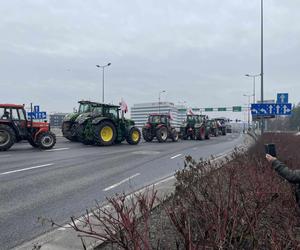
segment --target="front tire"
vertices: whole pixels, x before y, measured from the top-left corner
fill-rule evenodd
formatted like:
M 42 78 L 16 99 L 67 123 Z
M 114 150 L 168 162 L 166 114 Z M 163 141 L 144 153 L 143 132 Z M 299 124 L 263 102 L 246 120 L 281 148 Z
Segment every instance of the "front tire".
M 172 135 L 171 133 L 171 138 L 173 142 L 177 142 L 179 138 L 178 132 L 174 129 L 171 131 Z
M 35 143 L 37 144 L 40 149 L 47 150 L 53 148 L 56 143 L 56 138 L 55 134 L 49 131 L 50 132 L 43 132 L 37 136 L 37 139 Z
M 147 142 L 151 142 L 153 140 L 154 136 L 152 134 L 150 129 L 143 128 L 142 130 L 142 134 L 145 141 Z
M 94 131 L 96 144 L 105 146 L 109 146 L 113 144 L 116 139 L 117 133 L 116 134 L 116 129 L 113 123 L 109 121 L 104 121 L 99 124 L 95 126 L 95 130 Z
M 16 136 L 14 130 L 10 127 L 6 125 L 0 125 L 0 151 L 5 151 L 12 147 L 15 142 L 16 138 Z
M 132 145 L 136 145 L 140 142 L 141 138 L 141 134 L 139 129 L 135 127 L 132 127 L 129 131 L 127 136 L 126 138 L 126 142 L 127 140 L 128 144 Z

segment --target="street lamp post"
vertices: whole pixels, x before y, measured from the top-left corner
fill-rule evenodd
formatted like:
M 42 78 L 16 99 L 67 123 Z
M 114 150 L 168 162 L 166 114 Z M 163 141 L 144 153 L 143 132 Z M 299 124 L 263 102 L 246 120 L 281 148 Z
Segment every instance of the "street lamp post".
M 264 27 L 263 20 L 264 22 L 263 15 L 263 0 L 261 0 L 261 75 L 261 103 L 265 102 L 264 101 L 264 84 L 263 86 L 264 80 L 264 71 L 263 58 L 264 60 L 263 53 L 263 35 Z M 264 120 L 262 116 L 261 123 L 261 134 L 265 133 L 264 132 Z
M 259 74 L 254 75 L 248 74 L 247 74 L 245 76 L 254 78 L 253 79 L 253 103 L 256 103 L 256 88 L 255 90 L 256 86 L 254 85 L 256 85 L 255 81 L 257 76 L 258 77 L 261 75 Z
M 97 66 L 95 67 L 102 68 L 102 101 L 104 104 L 104 68 L 109 66 L 112 64 L 110 63 L 109 63 L 105 65 L 95 65 Z
M 161 94 L 167 92 L 164 90 L 162 91 L 160 91 L 159 94 L 159 100 L 158 107 L 159 105 L 158 109 L 159 107 L 159 112 L 158 112 L 160 115 L 160 106 Z
M 252 95 L 243 94 L 243 96 L 248 97 L 248 103 L 247 107 L 248 115 L 248 130 L 250 126 L 250 99 Z

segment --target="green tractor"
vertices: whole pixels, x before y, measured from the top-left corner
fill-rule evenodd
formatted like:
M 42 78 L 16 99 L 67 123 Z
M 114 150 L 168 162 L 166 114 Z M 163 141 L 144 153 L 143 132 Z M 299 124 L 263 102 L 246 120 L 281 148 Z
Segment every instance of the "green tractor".
M 209 127 L 207 124 L 207 117 L 204 115 L 196 115 L 192 114 L 194 115 L 187 115 L 186 119 L 180 128 L 180 134 L 182 139 L 185 140 L 189 139 L 194 140 L 199 140 L 210 139 L 210 132 Z
M 91 112 L 86 112 L 79 115 L 76 119 L 74 123 L 74 133 L 78 140 L 85 144 L 89 144 L 107 146 L 114 144 L 118 144 L 125 140 L 131 145 L 135 145 L 139 143 L 141 138 L 141 134 L 139 130 L 135 125 L 134 121 L 124 118 L 123 112 L 120 111 L 120 106 L 113 105 L 107 104 L 97 104 Z
M 71 141 L 78 141 L 79 139 L 76 134 L 76 126 L 75 121 L 78 117 L 79 115 L 92 112 L 95 108 L 101 105 L 100 103 L 88 101 L 79 101 L 79 108 L 77 112 L 68 114 L 65 116 L 62 125 L 62 133 L 64 137 Z
M 171 116 L 168 114 L 150 114 L 147 122 L 143 128 L 142 131 L 143 137 L 146 142 L 150 142 L 156 137 L 159 143 L 160 142 L 166 142 L 169 137 L 173 142 L 177 142 L 178 140 L 178 133 L 175 128 L 171 126 L 170 119 L 171 121 Z

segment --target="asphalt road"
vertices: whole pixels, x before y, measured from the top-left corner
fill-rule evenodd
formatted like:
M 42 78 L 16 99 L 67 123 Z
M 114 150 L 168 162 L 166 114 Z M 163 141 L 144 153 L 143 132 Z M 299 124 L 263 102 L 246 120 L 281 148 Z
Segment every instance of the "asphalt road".
M 50 225 L 43 225 L 37 221 L 37 217 L 52 218 L 57 222 L 63 224 L 69 220 L 70 216 L 78 216 L 84 212 L 86 208 L 90 208 L 95 205 L 95 201 L 104 201 L 106 197 L 117 193 L 133 191 L 171 175 L 178 169 L 183 167 L 184 157 L 189 154 L 196 159 L 222 153 L 231 149 L 242 142 L 242 137 L 238 134 L 230 134 L 222 136 L 203 141 L 180 141 L 176 143 L 170 142 L 161 144 L 157 142 L 147 143 L 143 142 L 136 146 L 132 146 L 125 143 L 109 147 L 102 147 L 86 146 L 79 143 L 73 143 L 59 137 L 54 150 L 44 151 L 33 149 L 28 143 L 20 143 L 7 152 L 0 152 L 0 249 L 10 249 L 34 238 L 50 230 Z

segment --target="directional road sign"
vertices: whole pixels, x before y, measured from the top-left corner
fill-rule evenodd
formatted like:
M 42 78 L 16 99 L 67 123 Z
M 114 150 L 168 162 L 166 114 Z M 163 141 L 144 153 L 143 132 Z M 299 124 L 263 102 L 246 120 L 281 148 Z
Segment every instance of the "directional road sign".
M 212 112 L 213 110 L 213 108 L 205 108 L 205 111 L 208 112 Z
M 226 111 L 227 110 L 226 107 L 222 107 L 218 108 L 218 111 Z
M 287 104 L 288 102 L 288 93 L 278 93 L 277 96 L 277 103 L 280 104 Z
M 240 106 L 233 106 L 232 109 L 233 112 L 241 112 L 242 111 L 242 107 Z
M 289 103 L 285 104 L 280 104 L 275 103 L 271 104 L 251 104 L 251 114 L 254 116 L 261 116 L 280 115 L 291 115 L 292 108 L 292 104 Z
M 28 112 L 27 115 L 29 119 L 46 119 L 47 117 L 47 116 L 46 112 L 40 112 L 40 107 L 38 106 L 34 106 L 33 112 Z

